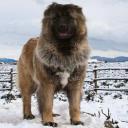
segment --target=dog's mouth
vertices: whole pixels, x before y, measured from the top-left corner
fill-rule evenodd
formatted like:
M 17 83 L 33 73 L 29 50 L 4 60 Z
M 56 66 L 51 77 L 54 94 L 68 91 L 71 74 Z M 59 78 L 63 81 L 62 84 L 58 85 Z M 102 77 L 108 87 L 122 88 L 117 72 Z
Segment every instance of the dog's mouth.
M 59 38 L 62 39 L 68 39 L 72 37 L 72 33 L 66 32 L 59 32 Z
M 62 25 L 59 25 L 58 31 L 58 35 L 60 39 L 67 39 L 71 38 L 73 34 L 72 33 L 71 29 L 68 25 L 64 24 L 60 24 Z

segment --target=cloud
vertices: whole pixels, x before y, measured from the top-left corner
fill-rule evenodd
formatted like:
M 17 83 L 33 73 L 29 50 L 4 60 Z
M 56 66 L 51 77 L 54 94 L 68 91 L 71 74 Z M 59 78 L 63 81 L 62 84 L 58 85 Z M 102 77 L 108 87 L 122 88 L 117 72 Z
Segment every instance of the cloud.
M 20 55 L 22 48 L 21 46 L 17 45 L 13 45 L 13 44 L 12 42 L 12 46 L 5 44 L 6 45 L 2 44 L 0 46 L 0 58 L 11 58 L 18 59 Z
M 41 26 L 40 22 L 42 17 L 42 14 L 41 7 L 36 4 L 33 0 L 24 0 L 20 1 L 14 0 L 3 0 L 5 1 L 1 1 L 0 8 L 0 41 L 1 39 L 0 45 L 5 44 L 10 45 L 8 44 L 14 45 L 18 44 L 23 45 L 23 41 L 24 42 L 29 38 L 32 36 L 39 35 L 40 26 Z
M 98 1 L 91 0 L 87 0 L 87 8 L 86 6 L 87 12 L 88 22 L 89 34 L 90 38 L 93 37 L 106 40 L 111 41 L 111 40 L 118 43 L 119 44 L 127 44 L 128 40 L 128 36 L 126 35 L 128 32 L 128 19 L 127 15 L 128 9 L 128 1 L 124 0 L 96 0 Z
M 120 56 L 126 56 L 127 58 L 127 55 L 128 57 L 127 52 L 120 51 L 112 50 L 104 50 L 106 51 L 100 50 L 96 50 L 92 49 L 91 56 L 95 56 L 99 55 L 97 56 L 108 57 L 112 57 L 110 58 Z
M 85 14 L 87 18 L 87 22 L 89 34 L 89 38 L 92 39 L 90 38 L 101 40 L 105 40 L 109 42 L 114 42 L 119 45 L 121 46 L 123 44 L 128 46 L 128 35 L 127 37 L 128 29 L 128 18 L 127 14 L 128 10 L 128 1 L 126 0 L 85 0 L 79 0 L 81 1 L 75 0 L 54 0 L 55 2 L 62 3 L 73 3 L 78 5 L 82 7 Z M 37 0 L 37 4 L 38 3 L 41 5 L 45 5 L 45 6 L 53 2 L 51 1 L 53 0 Z M 126 48 L 123 49 L 127 50 Z M 115 46 L 116 48 L 116 45 Z
M 98 54 L 100 52 L 95 52 L 95 51 L 99 50 L 100 51 L 105 51 L 107 54 L 109 50 L 113 51 L 116 51 L 116 53 L 120 53 L 118 55 L 122 53 L 128 53 L 128 35 L 127 37 L 128 29 L 128 18 L 127 14 L 128 10 L 128 1 L 126 0 L 79 0 L 81 1 L 75 0 L 54 0 L 54 2 L 63 3 L 61 4 L 70 3 L 77 4 L 83 8 L 83 11 L 87 18 L 88 35 L 90 44 L 93 49 L 93 51 Z M 0 48 L 6 49 L 10 51 L 10 55 L 14 56 L 16 54 L 12 54 L 14 49 L 14 52 L 19 53 L 20 50 L 23 45 L 29 38 L 34 36 L 38 36 L 41 30 L 41 20 L 43 16 L 43 12 L 49 4 L 53 2 L 53 0 L 23 0 L 19 1 L 15 0 L 5 0 L 0 2 L 0 8 Z M 2 56 L 6 55 L 5 50 L 1 50 L 0 55 Z M 116 56 L 115 52 L 112 53 Z

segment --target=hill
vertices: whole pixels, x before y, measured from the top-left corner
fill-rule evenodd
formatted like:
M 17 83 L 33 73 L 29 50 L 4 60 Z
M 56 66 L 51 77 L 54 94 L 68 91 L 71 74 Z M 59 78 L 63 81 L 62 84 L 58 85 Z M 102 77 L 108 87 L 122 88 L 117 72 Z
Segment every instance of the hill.
M 110 62 L 124 62 L 128 61 L 128 57 L 121 56 L 113 58 L 105 57 L 98 56 L 94 56 L 92 57 L 91 58 L 91 59 L 95 59 L 99 61 Z
M 17 61 L 15 59 L 7 58 L 0 58 L 0 62 L 7 63 L 15 63 Z

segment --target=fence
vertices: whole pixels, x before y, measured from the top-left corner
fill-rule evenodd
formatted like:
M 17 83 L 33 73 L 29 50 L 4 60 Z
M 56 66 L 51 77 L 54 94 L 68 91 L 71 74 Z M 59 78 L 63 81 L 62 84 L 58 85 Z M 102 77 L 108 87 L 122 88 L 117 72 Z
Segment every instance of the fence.
M 97 66 L 95 66 L 93 70 L 89 71 L 86 72 L 92 72 L 94 77 L 93 76 L 93 80 L 91 81 L 84 81 L 87 82 L 93 82 L 94 84 L 94 91 L 98 92 L 97 91 L 99 90 L 104 91 L 128 91 L 128 89 L 106 89 L 98 88 L 98 81 L 104 80 L 108 80 L 106 81 L 111 80 L 124 80 L 128 81 L 128 78 L 98 78 L 98 74 L 97 76 L 98 71 L 109 70 L 125 70 L 126 74 L 128 74 L 128 68 L 97 68 Z M 6 72 L 0 72 L 0 74 L 6 74 L 10 75 L 10 79 L 6 80 L 0 80 L 0 83 L 5 82 L 11 83 L 10 84 L 10 88 L 2 89 L 0 89 L 0 91 L 4 91 L 7 90 L 11 91 L 13 87 L 14 81 L 13 80 L 14 74 L 18 74 L 14 72 L 12 68 L 11 67 L 10 71 Z
M 115 70 L 113 71 L 118 70 L 125 70 L 126 74 L 128 74 L 128 68 L 97 68 L 97 66 L 95 66 L 93 70 L 94 71 L 86 71 L 88 72 L 92 72 L 94 77 L 92 82 L 94 83 L 94 91 L 96 91 L 97 93 L 98 90 L 103 91 L 128 91 L 128 89 L 107 89 L 99 88 L 98 85 L 98 81 L 99 81 L 108 80 L 106 81 L 111 80 L 124 80 L 128 81 L 128 78 L 98 78 L 98 74 L 97 76 L 98 71 L 111 70 Z M 84 82 L 88 82 L 90 81 L 86 81 Z
M 13 82 L 14 84 L 13 79 L 13 75 L 17 73 L 14 73 L 12 68 L 11 67 L 10 71 L 4 72 L 0 72 L 0 74 L 6 74 L 10 76 L 11 77 L 7 80 L 0 80 L 0 83 L 6 83 L 4 82 L 10 83 L 10 88 L 8 88 L 2 89 L 4 88 L 0 89 L 0 91 L 7 91 L 5 90 L 11 91 L 13 87 Z

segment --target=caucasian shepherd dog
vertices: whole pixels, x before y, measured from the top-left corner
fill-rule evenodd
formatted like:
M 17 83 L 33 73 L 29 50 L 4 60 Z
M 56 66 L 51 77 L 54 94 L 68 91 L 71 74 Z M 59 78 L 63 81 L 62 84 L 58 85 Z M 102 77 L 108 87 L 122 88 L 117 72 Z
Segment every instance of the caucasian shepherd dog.
M 18 78 L 20 90 L 22 95 L 23 103 L 23 111 L 24 119 L 33 119 L 34 117 L 31 111 L 31 96 L 36 90 L 39 107 L 39 110 L 41 115 L 42 121 L 44 125 L 56 127 L 57 123 L 54 122 L 52 108 L 53 110 L 53 102 L 54 94 L 58 91 L 62 90 L 66 92 L 69 102 L 69 108 L 70 118 L 71 124 L 76 125 L 81 125 L 84 123 L 80 121 L 80 102 L 83 83 L 84 81 L 87 64 L 89 53 L 89 48 L 87 40 L 87 34 L 86 21 L 85 17 L 82 12 L 82 10 L 79 6 L 71 4 L 62 5 L 60 4 L 54 3 L 50 5 L 47 8 L 44 13 L 44 17 L 42 21 L 42 31 L 39 37 L 30 39 L 24 46 L 18 64 Z

